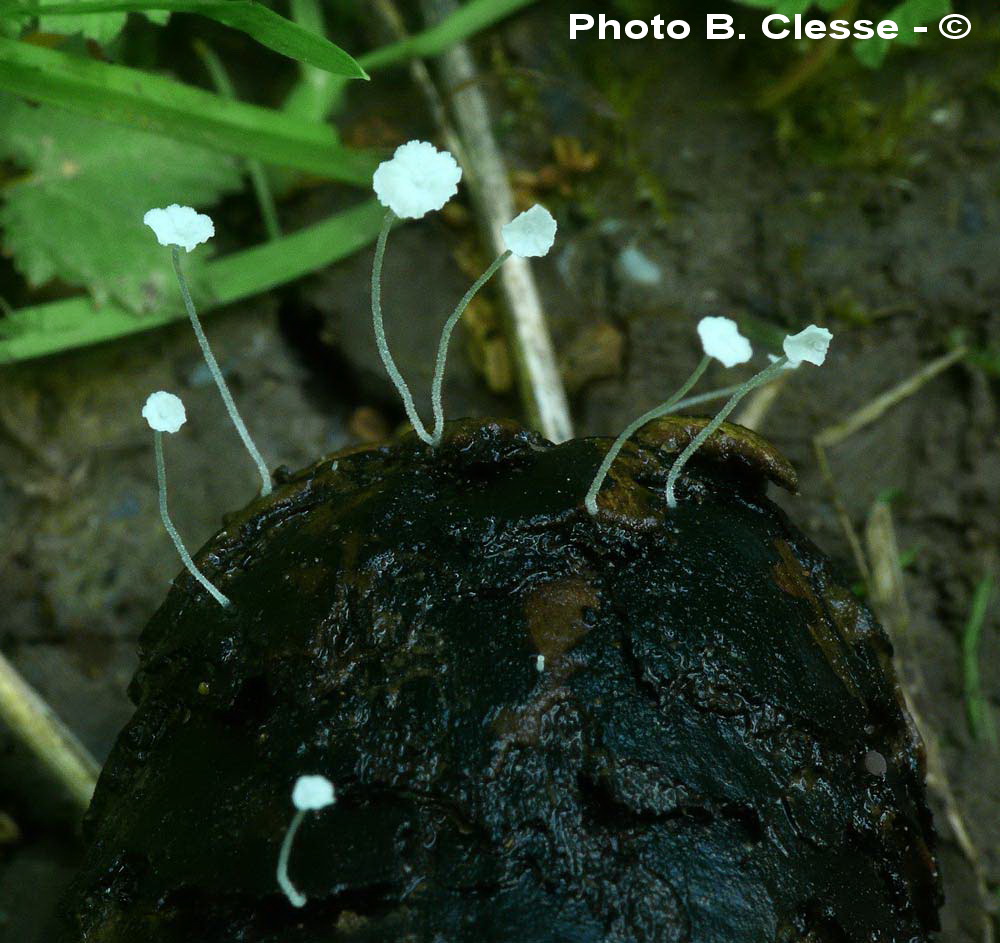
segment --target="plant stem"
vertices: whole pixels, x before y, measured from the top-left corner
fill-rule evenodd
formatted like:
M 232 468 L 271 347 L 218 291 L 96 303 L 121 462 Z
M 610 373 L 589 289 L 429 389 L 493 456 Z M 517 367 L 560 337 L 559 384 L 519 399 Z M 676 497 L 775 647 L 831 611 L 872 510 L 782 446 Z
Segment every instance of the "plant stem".
M 0 717 L 5 725 L 28 746 L 71 797 L 76 811 L 82 816 L 91 801 L 100 767 L 87 750 L 47 704 L 1 653 L 0 655 Z
M 449 343 L 453 330 L 475 295 L 490 280 L 500 267 L 513 254 L 508 250 L 499 255 L 469 289 L 455 308 L 445 325 L 439 343 L 434 376 L 432 384 L 432 406 L 434 418 L 433 445 L 439 445 L 443 431 L 444 419 L 442 396 L 442 387 Z
M 740 384 L 736 384 L 731 386 L 722 388 L 693 396 L 685 398 L 674 404 L 673 411 L 679 413 L 686 409 L 709 402 L 716 400 L 728 398 L 740 388 Z
M 970 730 L 975 740 L 989 742 L 993 747 L 997 747 L 997 734 L 988 703 L 982 692 L 979 663 L 982 632 L 994 589 L 993 577 L 988 574 L 978 584 L 973 597 L 972 606 L 962 639 L 964 695 Z
M 434 439 L 427 431 L 417 412 L 413 398 L 405 381 L 392 358 L 385 335 L 381 306 L 381 278 L 388 235 L 396 218 L 394 213 L 390 209 L 386 214 L 376 246 L 372 275 L 371 298 L 373 321 L 377 347 L 384 366 L 403 401 L 405 412 L 419 438 L 427 444 L 434 445 Z
M 270 475 L 264 460 L 255 445 L 239 413 L 201 325 L 180 263 L 179 249 L 175 245 L 172 249 L 172 261 L 186 309 L 196 337 L 207 365 L 221 396 L 228 413 L 244 445 L 256 464 L 262 481 L 261 495 L 265 496 L 271 493 L 272 487 Z
M 292 905 L 299 908 L 304 906 L 307 901 L 307 897 L 295 888 L 288 875 L 288 867 L 291 849 L 296 834 L 304 819 L 307 810 L 301 809 L 296 812 L 282 842 L 279 854 L 277 870 L 277 880 L 279 885 L 288 898 Z
M 163 433 L 154 429 L 154 440 L 159 498 L 159 507 L 163 523 L 176 548 L 185 566 L 191 574 L 211 595 L 223 608 L 228 608 L 231 604 L 230 600 L 217 589 L 201 572 L 186 549 L 176 528 L 169 515 L 167 507 L 167 486 L 162 439 Z
M 245 161 L 245 166 L 253 188 L 269 239 L 273 240 L 281 237 L 281 230 L 273 194 L 267 174 L 261 161 L 249 156 Z M 238 101 L 234 87 L 221 59 L 209 45 L 200 39 L 195 39 L 194 46 L 218 92 L 231 101 Z M 302 69 L 315 69 L 315 67 L 303 65 Z
M 585 498 L 585 506 L 592 517 L 598 512 L 597 497 L 600 489 L 614 461 L 629 438 L 648 422 L 661 417 L 673 410 L 703 374 L 707 368 L 711 358 L 705 355 L 683 386 L 663 403 L 645 413 L 626 427 L 614 442 L 606 454 L 590 486 Z
M 764 109 L 773 109 L 794 94 L 804 85 L 816 77 L 839 50 L 843 42 L 828 35 L 813 45 L 808 53 L 783 75 L 779 81 L 760 96 L 759 106 Z M 831 19 L 853 19 L 858 6 L 858 0 L 849 0 L 831 14 Z
M 788 357 L 782 356 L 769 366 L 741 385 L 717 414 L 688 445 L 674 463 L 668 476 L 666 494 L 668 507 L 676 508 L 676 501 L 674 491 L 677 479 L 686 464 L 698 449 L 719 427 L 747 393 L 778 375 L 788 362 Z
M 514 198 L 505 162 L 495 135 L 497 124 L 481 86 L 482 78 L 469 48 L 461 42 L 444 52 L 437 61 L 443 99 L 447 101 L 464 145 L 456 155 L 465 172 L 463 180 L 470 192 L 477 215 L 494 252 L 499 253 L 506 248 L 501 228 L 516 215 Z M 539 292 L 528 260 L 515 256 L 503 269 L 498 282 L 508 315 L 508 338 L 513 352 L 519 389 L 530 425 L 556 444 L 572 438 L 572 424 L 567 399 Z M 474 7 L 483 13 L 523 5 L 521 0 L 486 3 L 459 4 L 456 0 L 420 0 L 419 4 L 431 29 L 446 29 L 443 25 L 472 15 Z

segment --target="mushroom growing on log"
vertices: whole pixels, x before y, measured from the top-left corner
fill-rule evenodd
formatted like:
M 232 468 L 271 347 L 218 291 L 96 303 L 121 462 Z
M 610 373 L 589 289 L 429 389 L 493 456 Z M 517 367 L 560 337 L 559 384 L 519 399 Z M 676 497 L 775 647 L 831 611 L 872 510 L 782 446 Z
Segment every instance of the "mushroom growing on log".
M 130 691 L 137 706 L 102 775 L 86 826 L 88 857 L 65 907 L 72 943 L 422 943 L 625 943 L 912 943 L 931 939 L 940 898 L 919 741 L 902 706 L 886 636 L 863 605 L 835 581 L 823 556 L 765 496 L 766 479 L 794 488 L 794 471 L 765 441 L 736 426 L 725 425 L 687 466 L 679 506 L 668 510 L 663 493 L 671 462 L 704 424 L 669 418 L 647 426 L 623 450 L 605 482 L 597 517 L 587 514 L 582 499 L 609 441 L 575 440 L 556 446 L 509 422 L 450 422 L 437 450 L 412 436 L 331 456 L 284 481 L 238 514 L 195 558 L 233 603 L 223 610 L 184 572 L 142 635 L 140 667 Z M 290 789 L 302 773 L 321 774 L 336 786 L 337 803 L 304 820 L 288 860 L 288 875 L 309 901 L 294 908 L 276 883 L 275 866 L 288 823 Z

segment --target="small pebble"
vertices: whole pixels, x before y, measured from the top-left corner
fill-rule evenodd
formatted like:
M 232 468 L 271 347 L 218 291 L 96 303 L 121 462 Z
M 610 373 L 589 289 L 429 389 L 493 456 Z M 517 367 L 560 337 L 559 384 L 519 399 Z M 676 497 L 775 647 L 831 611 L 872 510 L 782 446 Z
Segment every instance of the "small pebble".
M 652 287 L 658 285 L 662 280 L 662 271 L 660 267 L 638 248 L 634 246 L 626 247 L 618 256 L 618 263 L 619 274 L 626 280 L 642 286 Z

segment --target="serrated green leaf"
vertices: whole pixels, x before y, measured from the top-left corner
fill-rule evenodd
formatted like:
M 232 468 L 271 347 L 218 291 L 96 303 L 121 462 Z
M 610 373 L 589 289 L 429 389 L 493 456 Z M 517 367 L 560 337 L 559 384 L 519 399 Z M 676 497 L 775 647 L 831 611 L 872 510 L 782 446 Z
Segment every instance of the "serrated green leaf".
M 212 205 L 223 194 L 241 188 L 241 176 L 234 159 L 145 132 L 111 125 L 44 105 L 36 107 L 4 95 L 0 99 L 0 155 L 25 170 L 5 187 L 0 219 L 6 248 L 30 284 L 37 286 L 54 279 L 86 288 L 99 304 L 113 300 L 134 313 L 159 308 L 165 293 L 174 289 L 169 256 L 141 221 L 146 209 L 177 202 L 203 207 Z M 210 249 L 191 256 L 196 283 L 197 267 Z
M 297 232 L 204 264 L 202 271 L 204 296 L 199 305 L 202 315 L 216 307 L 234 302 L 288 282 L 348 256 L 374 241 L 381 227 L 385 211 L 374 199 Z M 89 298 L 79 297 L 17 310 L 0 320 L 0 364 L 28 360 L 149 330 L 186 316 L 176 293 L 159 309 L 144 317 L 137 317 L 113 303 L 97 307 Z M 196 258 L 194 253 L 185 260 L 185 268 Z

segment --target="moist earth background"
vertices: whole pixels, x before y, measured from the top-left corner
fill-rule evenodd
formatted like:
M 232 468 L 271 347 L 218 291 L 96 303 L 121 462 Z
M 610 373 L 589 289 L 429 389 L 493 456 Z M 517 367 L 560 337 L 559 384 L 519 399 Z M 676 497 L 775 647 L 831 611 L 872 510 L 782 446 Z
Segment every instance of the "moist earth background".
M 682 382 L 699 357 L 693 325 L 708 313 L 736 316 L 760 348 L 811 321 L 828 324 L 837 336 L 826 367 L 792 374 L 756 427 L 794 462 L 802 479 L 799 496 L 772 495 L 833 559 L 849 584 L 860 578 L 811 447 L 812 437 L 951 349 L 957 332 L 979 349 L 1000 344 L 1000 141 L 995 42 L 970 43 L 958 57 L 939 44 L 897 56 L 875 74 L 859 69 L 843 53 L 785 105 L 766 113 L 753 106 L 756 93 L 776 82 L 793 58 L 764 43 L 569 43 L 564 27 L 570 4 L 542 4 L 474 43 L 496 118 L 496 130 L 522 198 L 548 204 L 562 223 L 556 252 L 534 266 L 563 364 L 578 435 L 611 435 Z M 137 411 L 150 389 L 179 391 L 196 420 L 166 444 L 171 513 L 190 547 L 199 545 L 254 494 L 254 471 L 228 422 L 186 324 L 2 371 L 0 405 L 0 639 L 4 651 L 101 761 L 132 709 L 124 691 L 136 664 L 136 639 L 180 567 L 157 516 L 152 444 Z M 994 901 L 1000 881 L 1000 801 L 996 753 L 970 737 L 962 693 L 961 640 L 975 585 L 996 563 L 1000 477 L 996 375 L 969 362 L 951 368 L 829 453 L 832 472 L 847 513 L 861 532 L 874 503 L 889 496 L 900 549 L 912 559 L 902 577 L 910 621 L 898 644 L 913 701 L 940 752 L 956 805 L 978 851 Z M 205 319 L 216 351 L 259 446 L 272 465 L 304 466 L 318 455 L 389 432 L 404 419 L 376 356 L 367 310 L 368 251 L 304 281 Z M 463 203 L 454 211 L 395 232 L 385 270 L 386 330 L 425 411 L 438 330 L 482 253 Z M 53 797 L 7 734 L 0 731 L 5 774 L 0 803 L 22 834 L 0 852 L 0 939 L 30 943 L 50 939 L 52 913 L 80 854 Z M 447 415 L 518 416 L 493 295 L 457 334 L 446 389 Z M 404 69 L 355 92 L 342 126 L 346 137 L 387 145 L 436 132 Z M 941 940 L 958 943 L 983 940 L 977 881 L 933 789 L 946 896 Z M 981 655 L 983 686 L 992 711 L 1000 694 L 1000 609 L 995 601 L 987 617 Z M 344 198 L 332 187 L 296 194 L 281 207 L 288 229 L 316 219 Z M 249 198 L 224 203 L 221 230 L 256 224 Z M 703 381 L 702 390 L 734 382 L 720 370 Z

